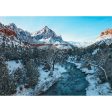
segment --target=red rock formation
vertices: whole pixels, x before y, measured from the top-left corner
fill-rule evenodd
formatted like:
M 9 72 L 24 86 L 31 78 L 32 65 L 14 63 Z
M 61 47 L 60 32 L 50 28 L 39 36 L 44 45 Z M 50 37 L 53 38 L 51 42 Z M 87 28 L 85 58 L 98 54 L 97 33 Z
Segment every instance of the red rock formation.
M 12 30 L 8 28 L 0 28 L 0 33 L 4 34 L 4 35 L 9 37 L 14 36 L 16 36 L 16 33 Z
M 112 35 L 112 29 L 107 29 L 106 31 L 102 32 L 101 32 L 100 36 L 102 37 L 108 35 Z

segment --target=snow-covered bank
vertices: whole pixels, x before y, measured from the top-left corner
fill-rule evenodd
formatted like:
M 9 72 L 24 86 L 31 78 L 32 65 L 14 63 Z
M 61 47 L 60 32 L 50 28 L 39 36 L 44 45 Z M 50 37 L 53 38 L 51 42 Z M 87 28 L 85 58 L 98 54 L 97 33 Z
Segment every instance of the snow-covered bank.
M 87 75 L 86 79 L 89 83 L 89 85 L 86 89 L 86 95 L 88 96 L 92 96 L 105 95 L 112 95 L 112 91 L 109 83 L 108 82 L 101 84 L 99 84 L 100 80 L 97 75 L 93 74 L 94 75 Z
M 17 87 L 17 91 L 15 95 L 14 93 L 14 96 L 32 96 L 34 92 L 33 89 L 29 88 L 26 89 L 24 86 L 25 85 L 19 85 L 21 86 Z
M 86 68 L 88 67 L 83 67 L 83 62 L 82 61 L 78 62 L 76 60 L 76 56 L 75 58 L 73 57 L 68 57 L 70 58 L 66 61 L 74 64 L 75 64 L 77 68 L 81 70 L 83 72 L 87 74 L 92 74 L 96 72 L 96 67 L 95 67 L 91 65 L 91 69 Z
M 60 78 L 62 73 L 67 71 L 65 70 L 66 69 L 61 66 L 57 64 L 58 65 L 55 65 L 54 71 L 52 73 L 48 71 L 49 72 L 45 72 L 42 68 L 43 67 L 39 67 L 39 71 L 40 75 L 38 84 L 35 88 L 35 93 L 34 94 L 38 95 L 45 91 L 50 87 Z
M 83 67 L 83 62 L 79 61 L 81 62 L 77 62 L 76 59 L 77 58 L 72 57 L 74 58 L 70 57 L 68 60 L 68 62 L 74 63 L 78 69 L 82 70 L 81 71 L 86 73 L 87 74 L 86 79 L 88 81 L 89 85 L 86 89 L 86 94 L 87 96 L 91 96 L 106 95 L 112 95 L 112 88 L 111 88 L 109 83 L 107 82 L 103 83 L 99 83 L 101 82 L 97 73 L 98 68 L 96 67 L 98 66 L 95 66 L 91 65 L 91 69 L 90 70 L 86 67 Z
M 62 73 L 67 71 L 65 69 L 65 68 L 58 64 L 57 63 L 54 67 L 54 71 L 50 72 L 52 71 L 47 71 L 43 69 L 45 67 L 43 66 L 42 65 L 38 67 L 39 77 L 37 81 L 37 85 L 33 88 L 26 88 L 26 85 L 24 84 L 18 85 L 16 89 L 16 93 L 11 95 L 18 96 L 27 96 L 38 95 L 43 92 L 50 88 L 59 78 L 60 78 Z M 20 60 L 10 60 L 12 61 L 7 61 L 5 62 L 7 66 L 9 74 L 14 74 L 17 69 L 20 68 L 24 68 L 24 67 Z
M 61 66 L 58 64 L 56 65 L 55 66 L 54 71 L 52 73 L 49 71 L 47 71 L 43 70 L 43 66 L 39 66 L 38 71 L 39 69 L 39 76 L 40 74 L 39 79 L 37 82 L 37 84 L 34 89 L 30 88 L 27 89 L 23 86 L 25 85 L 20 85 L 17 89 L 17 90 L 16 94 L 13 95 L 20 96 L 27 96 L 38 95 L 45 91 L 49 89 L 49 87 L 50 87 L 61 77 L 61 73 L 66 72 L 65 68 Z

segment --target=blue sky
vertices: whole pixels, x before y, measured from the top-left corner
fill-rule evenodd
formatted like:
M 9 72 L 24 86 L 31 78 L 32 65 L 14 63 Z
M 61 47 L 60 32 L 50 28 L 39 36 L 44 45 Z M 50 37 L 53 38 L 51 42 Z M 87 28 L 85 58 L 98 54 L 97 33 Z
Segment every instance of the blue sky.
M 112 28 L 112 17 L 104 16 L 95 16 L 91 17 L 87 16 L 83 17 L 85 16 L 80 17 L 74 16 L 60 16 L 62 17 L 55 16 L 51 17 L 53 16 L 46 17 L 48 16 L 21 16 L 10 16 L 2 17 L 1 15 L 0 19 L 0 23 L 1 22 L 4 24 L 14 23 L 19 27 L 23 29 L 28 31 L 33 32 L 37 31 L 41 29 L 45 26 L 47 26 L 51 29 L 56 32 L 57 35 L 61 35 L 62 36 L 64 40 L 71 41 L 89 41 L 94 40 L 101 34 L 99 33 L 109 28 Z

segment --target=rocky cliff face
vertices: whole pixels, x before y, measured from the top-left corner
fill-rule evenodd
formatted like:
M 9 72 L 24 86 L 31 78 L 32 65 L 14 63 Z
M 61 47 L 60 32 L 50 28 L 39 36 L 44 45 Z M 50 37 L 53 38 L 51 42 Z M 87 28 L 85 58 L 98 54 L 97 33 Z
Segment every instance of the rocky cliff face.
M 23 42 L 27 43 L 26 42 L 30 44 L 58 44 L 56 43 L 61 44 L 65 44 L 61 36 L 57 36 L 55 32 L 46 26 L 42 29 L 34 33 L 31 33 L 22 29 L 17 27 L 14 23 L 10 23 L 9 25 L 3 25 L 1 22 L 0 25 L 0 34 L 1 36 L 10 37 L 14 37 L 20 41 Z
M 108 29 L 102 32 L 101 33 L 100 35 L 101 37 L 111 35 L 112 37 L 112 29 Z
M 97 40 L 108 39 L 112 39 L 112 29 L 108 29 L 102 32 L 101 33 L 98 37 Z
M 12 29 L 8 27 L 3 25 L 3 24 L 0 23 L 0 35 L 6 36 L 9 37 L 16 37 L 17 36 L 15 31 Z
M 61 36 L 57 36 L 55 32 L 50 29 L 49 29 L 46 25 L 43 29 L 34 33 L 32 33 L 32 37 L 36 40 L 35 41 L 41 42 L 50 43 L 52 44 L 56 42 L 62 43 L 63 41 Z
M 13 39 L 13 43 L 15 43 L 13 44 L 18 43 L 19 46 L 21 44 L 23 46 L 30 46 L 42 48 L 42 49 L 47 48 L 51 46 L 54 46 L 60 49 L 70 49 L 77 46 L 77 44 L 73 45 L 70 43 L 63 40 L 61 36 L 59 36 L 52 30 L 46 26 L 42 29 L 38 31 L 34 32 L 36 33 L 31 33 L 22 29 L 17 27 L 14 23 L 10 23 L 9 25 L 3 25 L 4 24 L 0 23 L 0 32 L 1 40 L 0 44 L 1 42 L 2 44 L 3 36 L 8 40 L 6 41 L 10 41 L 9 44 L 10 44 Z

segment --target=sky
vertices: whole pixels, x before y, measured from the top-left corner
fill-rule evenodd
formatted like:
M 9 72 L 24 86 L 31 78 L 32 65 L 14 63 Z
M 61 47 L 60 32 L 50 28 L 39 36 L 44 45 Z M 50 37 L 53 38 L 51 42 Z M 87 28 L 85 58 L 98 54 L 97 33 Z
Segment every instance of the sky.
M 103 30 L 104 31 L 109 28 L 112 28 L 112 17 L 110 16 L 0 16 L 0 22 L 6 25 L 10 23 L 14 23 L 18 26 L 17 27 L 21 28 L 30 32 L 35 32 L 41 29 L 45 26 L 47 26 L 54 31 L 57 35 L 61 35 L 63 39 L 63 40 L 70 41 L 92 41 L 96 39 L 100 34 Z

